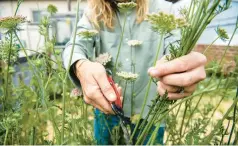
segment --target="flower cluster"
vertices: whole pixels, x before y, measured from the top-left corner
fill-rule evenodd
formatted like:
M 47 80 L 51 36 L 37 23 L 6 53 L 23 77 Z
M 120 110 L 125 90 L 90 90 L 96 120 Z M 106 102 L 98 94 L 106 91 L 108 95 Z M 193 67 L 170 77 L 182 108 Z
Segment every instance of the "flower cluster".
M 226 41 L 230 38 L 229 37 L 225 29 L 218 27 L 217 27 L 216 31 L 221 40 Z
M 3 62 L 8 63 L 9 52 L 10 54 L 11 52 L 10 57 L 10 64 L 16 62 L 18 58 L 19 54 L 18 55 L 19 50 L 18 50 L 16 45 L 12 44 L 12 47 L 11 45 L 10 47 L 11 44 L 9 43 L 11 42 L 7 40 L 5 41 L 0 41 L 0 60 L 5 61 Z
M 82 96 L 82 91 L 80 89 L 76 88 L 74 88 L 71 92 L 70 97 L 72 98 Z
M 118 3 L 118 7 L 121 12 L 126 12 L 136 7 L 138 5 L 134 2 L 127 2 L 123 3 Z
M 133 81 L 137 79 L 139 75 L 138 74 L 130 73 L 132 72 L 127 72 L 121 71 L 123 72 L 118 72 L 116 73 L 117 75 L 118 76 L 125 80 L 129 81 Z
M 104 54 L 100 54 L 95 60 L 97 62 L 105 66 L 107 63 L 111 61 L 112 57 L 109 53 L 102 53 Z
M 58 10 L 57 7 L 51 4 L 49 6 L 48 4 L 47 11 L 47 13 L 48 11 L 51 15 L 57 13 Z
M 0 29 L 4 29 L 8 31 L 6 32 L 11 32 L 17 30 L 20 23 L 21 24 L 27 22 L 26 17 L 25 17 L 18 15 L 19 16 L 9 17 L 5 17 L 0 19 Z
M 97 30 L 83 30 L 81 31 L 77 34 L 85 38 L 91 38 L 99 33 L 98 32 Z
M 188 16 L 189 12 L 188 13 L 188 8 L 187 7 L 183 7 L 179 9 L 179 11 L 180 15 L 184 17 L 185 18 Z
M 167 33 L 171 32 L 171 31 L 176 29 L 181 28 L 188 26 L 188 25 L 185 19 L 183 18 L 174 18 L 176 17 L 172 14 L 167 14 L 163 12 L 158 12 L 160 13 L 156 13 L 148 14 L 147 16 L 147 20 L 152 24 L 152 28 L 153 30 L 162 34 L 163 33 Z
M 142 44 L 142 41 L 136 40 L 130 40 L 126 43 L 128 43 L 128 45 L 132 47 L 139 46 Z

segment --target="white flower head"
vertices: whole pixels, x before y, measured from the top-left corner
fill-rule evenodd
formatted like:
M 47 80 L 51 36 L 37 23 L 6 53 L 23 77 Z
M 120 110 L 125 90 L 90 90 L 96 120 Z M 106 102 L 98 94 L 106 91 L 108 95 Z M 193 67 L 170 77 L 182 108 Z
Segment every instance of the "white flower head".
M 127 11 L 132 9 L 136 7 L 138 5 L 134 2 L 121 2 L 123 3 L 118 3 L 119 10 L 123 12 L 127 12 Z
M 97 30 L 83 30 L 81 31 L 77 34 L 85 38 L 91 38 L 99 33 L 98 32 Z
M 100 54 L 95 60 L 97 62 L 105 66 L 106 64 L 112 60 L 112 56 L 108 53 L 102 53 L 104 54 Z
M 129 81 L 133 81 L 137 79 L 139 75 L 138 74 L 130 73 L 132 72 L 127 72 L 121 71 L 123 72 L 119 72 L 115 73 L 118 74 L 116 75 L 124 79 L 125 80 Z
M 126 43 L 128 43 L 128 45 L 132 47 L 139 46 L 142 44 L 142 41 L 136 40 L 130 40 Z
M 70 97 L 73 98 L 78 97 L 83 95 L 81 90 L 77 88 L 74 88 L 71 92 Z

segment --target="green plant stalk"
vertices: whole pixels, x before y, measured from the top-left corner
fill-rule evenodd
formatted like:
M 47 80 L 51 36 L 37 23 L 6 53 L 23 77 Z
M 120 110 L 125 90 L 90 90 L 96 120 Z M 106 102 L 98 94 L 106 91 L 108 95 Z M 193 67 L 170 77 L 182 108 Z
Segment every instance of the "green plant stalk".
M 219 128 L 222 124 L 225 119 L 229 116 L 229 114 L 233 109 L 236 105 L 238 101 L 238 98 L 236 98 L 231 106 L 227 111 L 223 117 L 215 126 L 213 131 L 207 136 L 206 136 L 204 140 L 201 144 L 204 145 L 208 144 L 210 142 L 214 135 L 216 130 L 219 129 Z
M 175 120 L 177 118 L 182 105 L 183 104 L 180 104 L 177 111 L 175 115 Z M 171 135 L 170 134 L 169 132 L 166 140 L 165 143 L 166 144 L 167 143 Z M 185 127 L 187 127 L 186 125 Z
M 212 15 L 219 4 L 220 2 L 220 0 L 217 1 L 217 2 L 213 4 L 211 8 L 209 9 L 210 11 L 210 13 L 209 13 L 204 16 L 203 14 L 202 18 L 201 15 L 198 16 L 198 17 L 197 19 L 195 15 L 195 17 L 197 21 L 199 17 L 200 18 L 202 19 L 201 22 L 202 23 L 197 22 L 192 25 L 193 27 L 195 24 L 195 28 L 194 26 L 192 33 L 187 35 L 192 36 L 194 37 L 189 37 L 189 40 L 186 41 L 184 47 L 183 46 L 183 51 L 182 56 L 185 55 L 191 51 L 194 47 L 197 41 L 198 40 L 205 29 L 206 27 L 215 16 L 216 15 Z M 199 7 L 203 7 L 202 3 Z M 202 10 L 201 8 L 201 11 L 198 12 L 201 14 Z
M 160 127 L 160 123 L 161 122 L 157 123 L 156 129 L 153 131 L 152 135 L 149 140 L 148 143 L 150 145 L 154 145 L 155 143 L 156 137 L 158 133 Z
M 126 12 L 123 25 L 122 29 L 121 38 L 120 36 L 120 41 L 117 54 L 116 57 L 115 65 L 113 69 L 113 75 L 115 75 L 118 63 L 119 55 L 120 55 L 120 51 L 121 49 L 124 36 L 126 22 L 127 14 Z
M 184 105 L 185 105 L 185 109 L 183 115 L 182 122 L 179 130 L 179 134 L 180 138 L 179 142 L 181 145 L 182 133 L 183 127 L 186 114 L 187 110 L 188 105 L 187 107 L 188 101 L 186 101 Z
M 139 129 L 143 130 L 149 117 L 156 105 L 157 101 L 153 102 L 153 105 L 151 106 L 149 111 L 142 123 L 139 128 Z M 140 131 L 140 134 L 138 135 L 140 135 L 142 131 Z M 157 98 L 156 96 L 155 99 Z
M 192 119 L 193 115 L 199 104 L 204 94 L 200 94 L 202 95 L 200 96 L 198 101 L 195 106 L 190 115 L 185 126 L 185 127 L 184 131 L 182 135 L 183 135 L 182 138 L 184 135 L 185 133 L 188 125 L 189 125 L 190 120 Z
M 208 49 L 221 37 L 219 36 L 207 47 L 206 48 L 203 53 L 204 55 Z
M 228 50 L 232 40 L 233 40 L 233 38 L 238 28 L 237 26 L 234 30 L 230 40 L 225 50 L 225 52 L 224 52 L 219 64 L 220 66 Z M 238 18 L 237 21 L 238 23 Z
M 35 127 L 32 127 L 31 133 L 30 144 L 31 145 L 35 145 L 35 137 L 36 131 Z
M 19 43 L 21 47 L 22 48 L 25 55 L 27 59 L 30 63 L 34 69 L 32 69 L 34 74 L 37 76 L 38 76 L 35 71 L 37 70 L 37 69 L 32 62 L 29 57 L 26 51 L 26 50 L 23 45 L 21 41 L 20 40 L 19 36 L 17 34 L 15 30 L 14 32 L 15 36 L 16 36 Z M 52 120 L 54 129 L 56 129 L 57 132 L 56 133 L 58 132 L 59 134 L 60 132 L 57 126 L 56 127 L 56 123 L 51 112 L 49 112 L 51 117 L 52 117 L 51 120 Z M 48 110 L 48 107 L 44 98 L 43 99 L 43 103 L 45 104 L 43 104 Z M 44 90 L 42 90 L 42 94 L 44 94 Z M 41 86 L 39 81 L 38 79 L 39 86 Z M 40 77 L 37 78 L 40 79 Z
M 133 115 L 134 111 L 133 113 L 134 103 L 134 91 L 135 81 L 132 81 L 131 92 L 131 116 L 133 116 Z M 134 73 L 135 73 L 135 58 L 133 57 L 133 53 L 134 47 L 131 47 L 131 72 Z M 135 57 L 135 54 L 134 55 Z
M 7 127 L 6 132 L 4 139 L 4 146 L 7 144 L 7 138 L 9 133 L 9 129 Z
M 17 13 L 20 6 L 22 2 L 21 0 L 18 0 L 17 7 L 15 11 L 14 15 L 15 17 Z
M 230 125 L 230 121 L 229 119 L 226 130 L 222 133 L 222 136 L 220 141 L 220 145 L 222 145 L 224 137 L 226 134 Z
M 73 42 L 72 49 L 70 55 L 69 65 L 68 65 L 67 69 L 63 82 L 63 102 L 62 100 L 63 104 L 62 119 L 62 125 L 61 140 L 61 144 L 65 143 L 64 142 L 64 134 L 65 118 L 65 105 L 66 91 L 65 86 L 66 82 L 69 72 L 70 66 L 72 59 L 75 46 L 76 37 L 77 33 L 77 25 L 79 18 L 79 13 L 78 15 L 79 9 L 79 5 L 81 1 L 82 0 L 77 0 L 77 9 L 75 26 L 74 31 Z
M 6 105 L 5 104 L 9 94 L 8 88 L 9 76 L 10 61 L 11 57 L 12 43 L 13 39 L 12 36 L 13 38 L 12 33 L 11 31 L 10 36 L 10 46 L 8 56 L 7 70 L 6 75 L 6 82 L 5 89 L 5 93 L 3 101 L 3 107 L 4 117 L 5 115 L 5 111 Z
M 143 128 L 141 133 L 139 135 L 137 139 L 138 139 L 136 143 L 136 145 L 143 144 L 144 141 L 148 133 L 151 129 L 151 128 L 153 125 L 153 124 L 159 116 L 162 112 L 163 113 L 162 109 L 166 104 L 165 102 L 161 101 L 159 101 L 158 105 L 157 103 L 156 105 L 157 101 L 154 106 L 156 107 L 151 107 L 157 112 L 153 114 L 153 115 L 148 122 L 145 127 L 146 128 Z
M 150 88 L 151 86 L 152 81 L 152 77 L 150 77 L 150 79 L 147 85 L 147 89 L 144 97 L 144 101 L 143 102 L 141 111 L 139 116 L 139 120 L 137 122 L 135 129 L 134 129 L 130 139 L 130 142 L 132 142 L 132 140 L 139 126 L 140 120 L 141 119 L 144 112 L 144 111 L 148 97 Z M 159 41 L 158 49 L 157 50 L 155 59 L 153 63 L 153 66 L 157 65 L 156 64 L 156 62 L 158 59 L 159 54 L 161 46 L 162 46 L 162 41 L 164 37 L 164 34 L 161 34 Z
M 229 136 L 228 145 L 230 145 L 231 140 L 232 136 L 235 126 L 236 121 L 236 117 L 237 103 L 234 108 L 233 115 L 233 122 L 231 131 Z M 237 88 L 236 97 L 234 98 L 238 98 L 238 86 Z
M 192 95 L 187 97 L 183 99 L 179 102 L 174 104 L 175 105 L 172 105 L 170 109 L 169 109 L 162 115 L 158 121 L 161 120 L 166 116 L 168 116 L 166 115 L 179 105 L 191 99 L 192 99 L 192 98 L 205 93 L 209 93 L 217 90 L 221 90 L 216 88 L 214 89 L 206 90 Z

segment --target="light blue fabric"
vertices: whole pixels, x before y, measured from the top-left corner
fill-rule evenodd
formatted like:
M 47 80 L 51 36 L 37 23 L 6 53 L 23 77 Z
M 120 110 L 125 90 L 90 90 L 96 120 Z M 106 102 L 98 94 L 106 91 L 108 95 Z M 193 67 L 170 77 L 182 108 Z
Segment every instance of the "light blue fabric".
M 117 116 L 111 115 L 106 115 L 101 112 L 97 109 L 93 112 L 95 112 L 94 129 L 94 136 L 97 143 L 97 145 L 111 145 L 113 144 L 111 138 L 112 129 L 116 126 L 119 126 L 119 119 Z M 155 144 L 159 144 L 162 145 L 164 136 L 165 127 L 160 127 L 158 131 L 157 138 L 156 136 Z M 128 117 L 128 121 L 130 125 L 131 130 L 133 131 L 135 127 L 135 125 L 131 123 L 129 118 Z M 138 138 L 139 131 L 137 131 L 133 140 L 135 144 L 137 138 Z M 151 135 L 152 134 L 148 134 L 148 135 L 145 139 L 144 143 L 145 145 L 148 141 Z M 152 127 L 152 130 L 156 129 L 154 128 L 156 127 Z

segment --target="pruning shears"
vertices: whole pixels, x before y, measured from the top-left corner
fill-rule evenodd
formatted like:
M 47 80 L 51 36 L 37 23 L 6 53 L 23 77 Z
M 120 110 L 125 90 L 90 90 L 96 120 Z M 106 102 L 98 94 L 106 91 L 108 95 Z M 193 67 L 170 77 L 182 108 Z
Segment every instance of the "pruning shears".
M 116 115 L 120 120 L 120 125 L 124 134 L 123 135 L 125 139 L 126 144 L 131 144 L 130 141 L 130 135 L 127 128 L 127 122 L 128 124 L 126 117 L 125 118 L 124 113 L 122 107 L 122 102 L 120 98 L 121 98 L 121 97 L 117 89 L 113 79 L 111 75 L 111 71 L 109 70 L 107 70 L 108 75 L 107 76 L 108 80 L 114 91 L 117 97 L 116 101 L 112 102 L 110 102 L 112 110 L 113 110 Z

